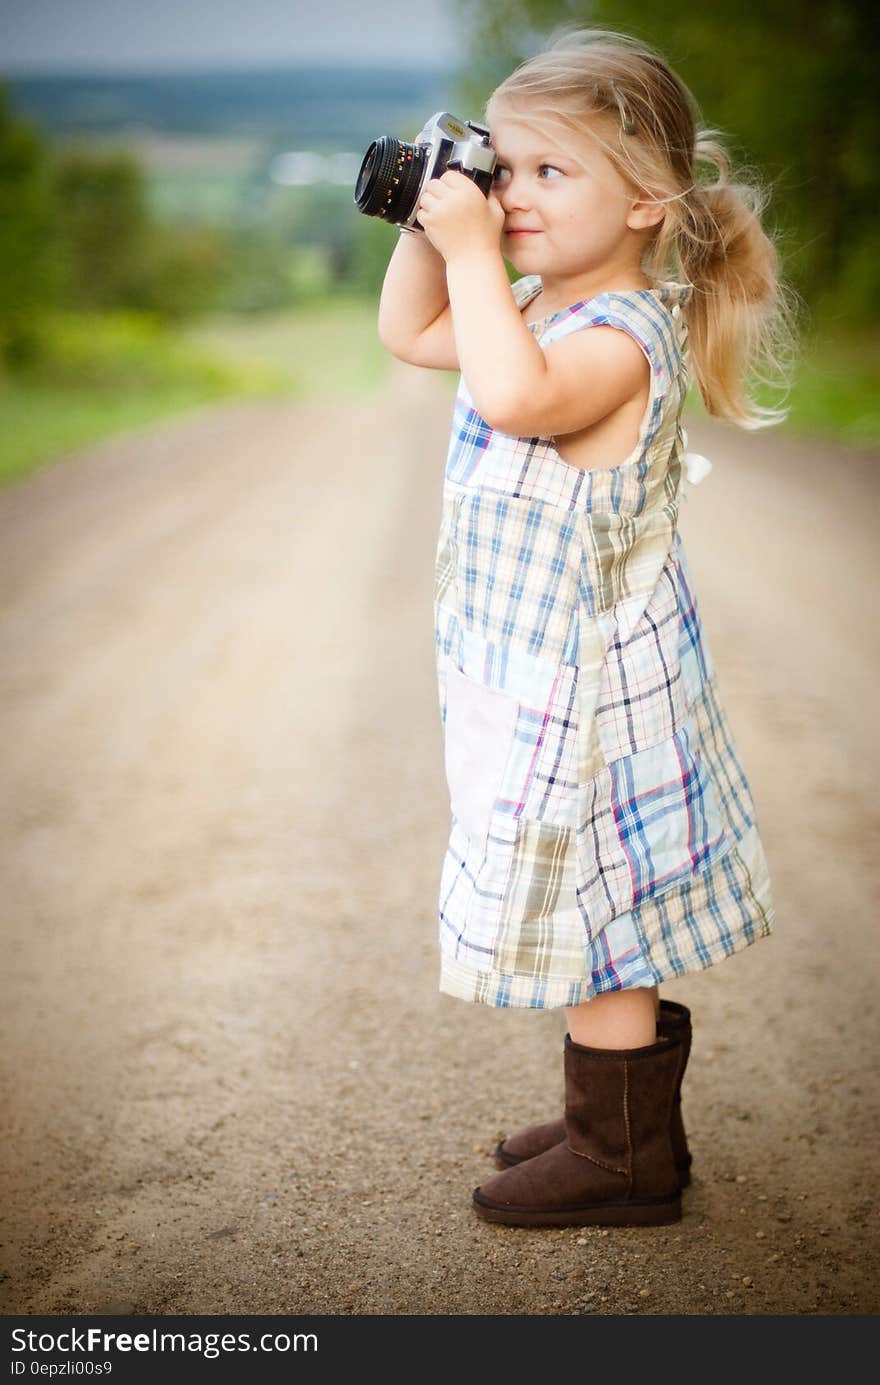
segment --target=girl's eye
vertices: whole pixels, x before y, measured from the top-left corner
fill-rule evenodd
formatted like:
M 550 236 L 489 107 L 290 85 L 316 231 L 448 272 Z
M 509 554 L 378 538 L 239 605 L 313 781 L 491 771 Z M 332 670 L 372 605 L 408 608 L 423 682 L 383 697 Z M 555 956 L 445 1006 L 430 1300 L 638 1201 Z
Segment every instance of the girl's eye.
M 509 171 L 506 166 L 500 164 L 496 164 L 493 174 L 494 181 L 498 182 L 502 181 L 502 175 L 507 175 L 509 178 Z M 558 174 L 560 177 L 564 176 L 563 172 L 555 166 L 547 164 L 543 164 L 539 166 L 539 173 L 545 170 L 552 170 L 554 174 Z M 545 182 L 549 179 L 541 179 Z

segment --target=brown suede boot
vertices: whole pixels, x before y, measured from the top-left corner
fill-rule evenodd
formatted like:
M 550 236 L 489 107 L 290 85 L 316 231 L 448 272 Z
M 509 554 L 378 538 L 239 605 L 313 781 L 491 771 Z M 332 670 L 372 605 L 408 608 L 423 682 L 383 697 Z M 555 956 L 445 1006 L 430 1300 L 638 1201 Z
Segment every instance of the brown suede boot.
M 682 1119 L 680 1090 L 691 1047 L 691 1022 L 689 1009 L 683 1005 L 661 999 L 657 1030 L 658 1037 L 679 1038 L 682 1044 L 682 1062 L 677 1084 L 670 1125 L 670 1133 L 675 1164 L 680 1188 L 688 1186 L 691 1180 L 690 1169 L 692 1158 L 688 1146 Z M 566 1135 L 564 1117 L 556 1120 L 521 1129 L 497 1144 L 493 1153 L 493 1161 L 498 1169 L 506 1169 L 534 1157 L 564 1140 Z
M 564 1052 L 565 1082 L 565 1139 L 538 1155 L 491 1177 L 473 1192 L 473 1210 L 484 1219 L 514 1225 L 659 1225 L 681 1219 L 681 1199 L 670 1139 L 670 1119 L 682 1058 L 681 1039 L 665 1037 L 646 1047 L 620 1051 L 588 1048 L 574 1043 L 566 1033 Z

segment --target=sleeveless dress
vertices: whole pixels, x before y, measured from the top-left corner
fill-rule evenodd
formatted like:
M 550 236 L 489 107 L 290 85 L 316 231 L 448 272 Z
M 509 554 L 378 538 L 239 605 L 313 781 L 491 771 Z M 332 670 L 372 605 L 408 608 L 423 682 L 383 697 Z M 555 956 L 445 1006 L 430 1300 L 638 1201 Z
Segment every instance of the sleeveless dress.
M 592 325 L 611 325 L 632 335 L 652 367 L 650 396 L 635 450 L 622 465 L 588 472 L 565 462 L 550 437 L 516 437 L 490 427 L 475 409 L 462 376 L 454 406 L 434 575 L 435 647 L 451 824 L 439 888 L 440 991 L 497 1007 L 557 1008 L 575 1005 L 603 992 L 656 984 L 690 971 L 705 969 L 771 932 L 774 915 L 769 876 L 752 799 L 721 700 L 677 522 L 685 477 L 698 482 L 712 464 L 688 452 L 681 414 L 687 387 L 687 328 L 682 312 L 692 286 L 668 282 L 651 289 L 602 293 L 528 325 L 543 347 Z M 521 310 L 541 289 L 541 277 L 531 274 L 511 286 Z

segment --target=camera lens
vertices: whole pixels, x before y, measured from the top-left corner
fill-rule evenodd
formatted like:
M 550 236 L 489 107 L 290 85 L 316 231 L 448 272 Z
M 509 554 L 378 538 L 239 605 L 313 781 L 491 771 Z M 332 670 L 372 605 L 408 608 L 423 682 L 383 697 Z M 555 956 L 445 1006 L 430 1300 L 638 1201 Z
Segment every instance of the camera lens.
M 428 154 L 428 147 L 406 143 L 390 136 L 383 136 L 371 143 L 364 158 L 357 180 L 354 200 L 360 211 L 367 215 L 378 217 L 399 225 L 406 221 L 416 205 Z

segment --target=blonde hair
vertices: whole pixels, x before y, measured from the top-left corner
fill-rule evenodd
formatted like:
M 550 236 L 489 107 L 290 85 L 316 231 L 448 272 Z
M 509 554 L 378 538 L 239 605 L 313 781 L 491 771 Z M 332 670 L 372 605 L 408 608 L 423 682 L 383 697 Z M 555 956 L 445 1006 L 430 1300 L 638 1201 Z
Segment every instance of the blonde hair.
M 774 236 L 765 229 L 760 218 L 770 197 L 767 188 L 750 169 L 731 177 L 731 161 L 719 131 L 704 128 L 692 94 L 657 51 L 632 36 L 605 30 L 566 26 L 553 32 L 546 48 L 517 67 L 494 91 L 486 104 L 485 123 L 504 116 L 536 128 L 565 129 L 593 138 L 627 182 L 667 208 L 646 246 L 641 269 L 653 280 L 675 279 L 691 285 L 692 292 L 683 308 L 690 347 L 690 366 L 708 412 L 751 430 L 784 422 L 789 409 L 761 407 L 750 395 L 746 380 L 788 389 L 795 354 L 798 295 L 783 279 Z M 698 177 L 698 165 L 711 165 L 717 174 L 713 182 Z

